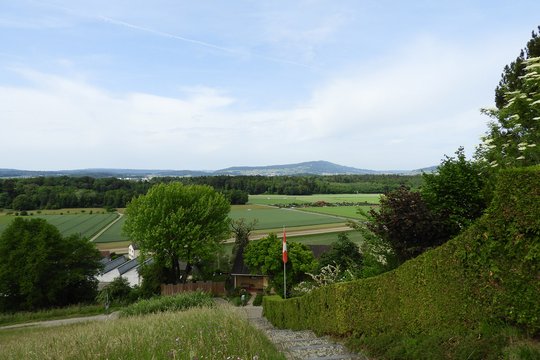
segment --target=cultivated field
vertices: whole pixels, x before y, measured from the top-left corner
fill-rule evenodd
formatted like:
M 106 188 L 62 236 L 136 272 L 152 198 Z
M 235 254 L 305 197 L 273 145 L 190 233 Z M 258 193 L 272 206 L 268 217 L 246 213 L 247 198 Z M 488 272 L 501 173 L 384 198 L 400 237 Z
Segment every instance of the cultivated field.
M 364 217 L 358 213 L 358 206 L 328 206 L 324 207 L 312 207 L 300 208 L 301 211 L 305 211 L 309 212 L 318 213 L 336 216 L 348 218 L 357 220 L 364 219 Z M 363 210 L 367 212 L 371 209 L 371 206 L 362 206 Z
M 279 204 L 285 205 L 295 203 L 300 204 L 313 203 L 319 201 L 324 201 L 330 203 L 341 203 L 345 202 L 354 203 L 360 203 L 364 202 L 370 204 L 379 204 L 380 194 L 318 194 L 314 195 L 300 195 L 296 196 L 284 195 L 249 195 L 249 203 L 252 204 L 268 205 Z
M 125 222 L 126 218 L 125 215 L 115 223 L 102 234 L 93 241 L 96 243 L 107 243 L 118 242 L 129 241 L 129 238 L 122 233 L 122 227 Z
M 51 224 L 57 227 L 63 236 L 68 236 L 74 234 L 80 234 L 84 237 L 89 238 L 98 233 L 102 229 L 117 218 L 119 214 L 113 213 L 107 213 L 91 214 L 88 212 L 83 213 L 71 214 L 64 213 L 62 216 L 59 213 L 55 215 L 43 214 L 35 214 L 31 216 L 24 216 L 23 218 L 29 219 L 34 218 L 42 218 Z M 4 215 L 0 217 L 0 233 L 4 230 L 15 217 L 12 215 Z
M 278 229 L 283 227 L 290 228 L 294 227 L 327 224 L 336 224 L 346 222 L 341 218 L 337 218 L 333 216 L 305 212 L 292 209 L 277 208 L 268 206 L 252 205 L 238 205 L 232 207 L 229 217 L 233 219 L 245 218 L 248 222 L 258 218 L 258 223 L 255 229 Z

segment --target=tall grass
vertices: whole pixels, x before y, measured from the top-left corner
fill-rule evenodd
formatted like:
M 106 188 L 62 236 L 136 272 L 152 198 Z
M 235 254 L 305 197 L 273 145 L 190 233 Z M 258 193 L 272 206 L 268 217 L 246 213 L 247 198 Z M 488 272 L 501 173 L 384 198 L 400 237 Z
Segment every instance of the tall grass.
M 49 329 L 34 329 L 26 332 L 16 331 L 12 336 L 0 332 L 0 359 L 127 359 L 221 359 L 249 360 L 258 359 L 285 359 L 261 332 L 250 325 L 231 308 L 222 307 L 195 308 L 182 312 L 165 312 L 149 315 L 128 317 L 108 322 L 99 322 L 65 326 Z
M 145 300 L 141 300 L 123 309 L 120 314 L 122 316 L 129 316 L 149 314 L 167 311 L 180 311 L 195 307 L 213 307 L 215 303 L 214 302 L 211 295 L 208 293 L 199 291 L 195 292 L 190 292 L 174 295 L 176 296 L 163 296 Z

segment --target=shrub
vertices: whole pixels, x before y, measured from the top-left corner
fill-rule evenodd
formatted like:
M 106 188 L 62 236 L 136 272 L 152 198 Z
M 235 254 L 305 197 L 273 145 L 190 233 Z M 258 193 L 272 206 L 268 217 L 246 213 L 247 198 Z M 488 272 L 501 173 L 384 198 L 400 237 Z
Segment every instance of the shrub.
M 254 299 L 252 304 L 254 305 L 252 306 L 261 306 L 262 304 L 263 298 L 263 294 L 257 294 Z
M 213 307 L 214 303 L 212 296 L 208 293 L 198 291 L 194 292 L 184 293 L 172 296 L 163 296 L 150 299 L 141 300 L 125 308 L 121 312 L 121 316 L 128 316 L 141 315 L 169 311 L 181 311 L 196 307 Z

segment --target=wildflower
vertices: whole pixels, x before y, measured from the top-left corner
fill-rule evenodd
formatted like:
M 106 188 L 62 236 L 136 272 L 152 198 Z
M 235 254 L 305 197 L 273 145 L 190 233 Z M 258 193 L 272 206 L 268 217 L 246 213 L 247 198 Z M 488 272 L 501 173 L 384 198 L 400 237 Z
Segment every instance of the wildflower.
M 523 156 L 519 156 L 521 157 L 516 158 L 516 160 L 523 160 L 526 158 Z
M 536 147 L 536 144 L 529 144 L 528 147 Z
M 540 100 L 537 100 L 535 101 L 530 105 L 535 105 L 540 104 Z

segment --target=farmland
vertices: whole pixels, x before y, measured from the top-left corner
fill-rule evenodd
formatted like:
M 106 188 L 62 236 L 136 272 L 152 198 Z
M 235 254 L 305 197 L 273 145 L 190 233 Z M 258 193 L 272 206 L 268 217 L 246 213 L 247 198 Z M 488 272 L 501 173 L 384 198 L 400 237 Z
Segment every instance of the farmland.
M 294 227 L 315 225 L 344 223 L 344 219 L 322 214 L 318 214 L 305 212 L 292 209 L 282 209 L 268 206 L 252 205 L 239 205 L 231 207 L 230 218 L 235 219 L 243 218 L 250 221 L 258 218 L 258 223 L 255 229 L 279 229 L 283 227 Z
M 39 214 L 26 217 L 29 218 L 42 218 L 51 224 L 57 227 L 60 232 L 63 236 L 68 236 L 74 234 L 79 234 L 84 237 L 90 238 L 118 217 L 118 214 L 114 213 L 106 213 L 92 214 L 88 213 L 66 214 L 61 215 L 59 214 Z M 0 218 L 0 233 L 4 230 L 15 217 L 10 215 L 2 215 Z
M 321 201 L 329 203 L 357 203 L 378 204 L 380 199 L 380 194 L 319 194 L 315 195 L 300 195 L 296 196 L 286 195 L 249 195 L 249 204 L 268 205 L 278 205 L 301 204 L 306 204 Z
M 342 217 L 350 219 L 355 219 L 357 220 L 364 219 L 364 217 L 358 213 L 359 206 L 325 206 L 323 207 L 311 207 L 301 208 L 301 211 L 324 214 Z M 362 206 L 361 208 L 366 212 L 370 210 L 372 206 Z

